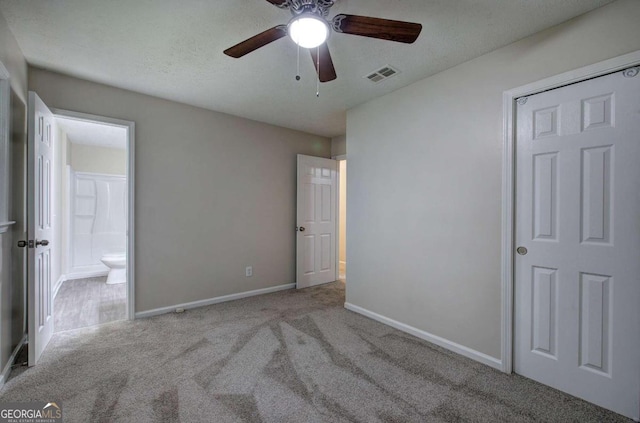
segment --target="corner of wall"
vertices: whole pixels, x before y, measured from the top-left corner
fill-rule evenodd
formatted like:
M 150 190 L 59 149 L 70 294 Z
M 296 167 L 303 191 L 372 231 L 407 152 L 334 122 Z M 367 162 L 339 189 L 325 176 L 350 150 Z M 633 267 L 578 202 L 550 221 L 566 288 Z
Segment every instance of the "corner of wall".
M 346 135 L 341 135 L 331 139 L 331 157 L 341 156 L 342 155 L 346 155 L 347 153 L 346 139 Z

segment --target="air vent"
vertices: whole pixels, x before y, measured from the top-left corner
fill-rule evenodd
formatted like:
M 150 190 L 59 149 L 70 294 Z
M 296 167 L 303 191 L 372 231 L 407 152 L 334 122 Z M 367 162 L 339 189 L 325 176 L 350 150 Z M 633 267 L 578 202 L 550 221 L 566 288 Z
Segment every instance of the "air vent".
M 381 81 L 391 77 L 399 73 L 398 70 L 388 65 L 387 65 L 363 77 L 368 79 L 373 82 L 377 83 Z

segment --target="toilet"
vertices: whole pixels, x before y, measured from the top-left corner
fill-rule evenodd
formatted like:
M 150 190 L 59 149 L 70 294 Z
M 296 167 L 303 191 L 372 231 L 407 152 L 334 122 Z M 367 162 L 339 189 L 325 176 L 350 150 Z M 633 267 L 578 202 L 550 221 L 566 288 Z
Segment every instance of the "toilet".
M 126 282 L 126 253 L 113 253 L 103 255 L 101 259 L 102 263 L 110 269 L 108 275 L 106 283 L 109 284 L 117 284 Z

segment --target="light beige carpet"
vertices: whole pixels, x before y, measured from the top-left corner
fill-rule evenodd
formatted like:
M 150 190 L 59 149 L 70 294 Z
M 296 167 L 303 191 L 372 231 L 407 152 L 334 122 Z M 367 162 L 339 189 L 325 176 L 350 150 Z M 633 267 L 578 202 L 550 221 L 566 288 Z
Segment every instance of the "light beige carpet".
M 37 366 L 25 371 L 16 371 L 0 393 L 0 401 L 53 400 L 62 404 L 66 422 L 477 422 L 605 422 L 628 421 L 622 417 L 519 376 L 504 374 L 344 309 L 344 285 L 337 283 L 299 291 L 292 290 L 131 322 L 127 321 L 57 333 Z

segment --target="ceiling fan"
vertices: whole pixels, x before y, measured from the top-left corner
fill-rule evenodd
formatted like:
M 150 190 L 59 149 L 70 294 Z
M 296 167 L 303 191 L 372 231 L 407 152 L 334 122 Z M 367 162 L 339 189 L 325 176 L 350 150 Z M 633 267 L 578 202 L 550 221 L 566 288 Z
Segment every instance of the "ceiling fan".
M 265 0 L 280 8 L 289 10 L 294 15 L 287 25 L 278 25 L 252 37 L 224 51 L 226 55 L 235 58 L 239 58 L 264 46 L 288 35 L 298 46 L 309 49 L 321 83 L 336 79 L 336 73 L 326 41 L 331 31 L 410 44 L 416 41 L 422 29 L 422 24 L 354 15 L 339 14 L 329 21 L 327 17 L 336 0 Z

